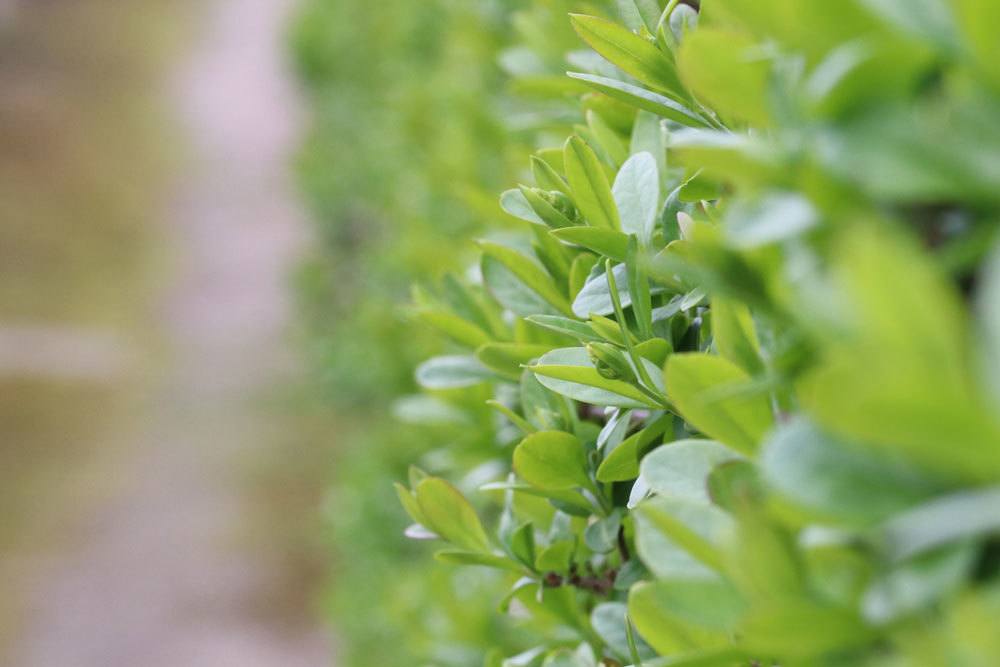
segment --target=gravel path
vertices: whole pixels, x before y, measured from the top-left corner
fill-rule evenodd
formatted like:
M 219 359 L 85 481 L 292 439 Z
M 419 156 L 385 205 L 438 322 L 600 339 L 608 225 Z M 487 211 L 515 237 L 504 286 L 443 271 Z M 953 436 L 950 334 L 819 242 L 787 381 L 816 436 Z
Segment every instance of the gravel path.
M 280 588 L 289 575 L 279 562 L 252 548 L 244 536 L 249 527 L 266 541 L 268 526 L 255 526 L 254 503 L 246 486 L 246 462 L 277 454 L 271 451 L 284 437 L 282 418 L 267 411 L 277 388 L 294 384 L 298 373 L 287 342 L 292 318 L 288 277 L 308 227 L 296 205 L 286 161 L 298 138 L 296 96 L 282 62 L 281 26 L 289 0 L 218 0 L 202 8 L 192 50 L 167 85 L 190 148 L 164 218 L 168 261 L 159 293 L 151 296 L 150 316 L 162 339 L 164 359 L 139 400 L 140 412 L 118 437 L 128 442 L 125 455 L 111 464 L 106 484 L 115 490 L 82 519 L 75 549 L 39 563 L 26 595 L 28 607 L 12 664 L 22 667 L 312 667 L 332 664 L 331 641 L 306 609 L 289 609 Z

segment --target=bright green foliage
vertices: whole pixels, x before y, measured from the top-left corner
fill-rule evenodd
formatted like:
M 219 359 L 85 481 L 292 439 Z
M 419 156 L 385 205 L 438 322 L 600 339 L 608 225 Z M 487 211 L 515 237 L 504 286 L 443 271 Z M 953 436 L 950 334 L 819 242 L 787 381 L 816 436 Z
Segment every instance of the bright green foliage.
M 507 59 L 519 61 L 511 88 L 549 100 L 549 123 L 527 133 L 537 150 L 523 157 L 522 184 L 512 177 L 500 199 L 505 235 L 489 233 L 464 280 L 445 279 L 447 299 L 419 294 L 417 308 L 450 346 L 417 368 L 417 378 L 428 390 L 425 414 L 456 425 L 440 449 L 399 493 L 414 522 L 407 533 L 449 542 L 439 561 L 488 567 L 509 592 L 474 596 L 465 603 L 518 631 L 467 637 L 457 658 L 452 625 L 428 629 L 420 664 L 549 665 L 991 665 L 1000 663 L 994 628 L 1000 590 L 1000 364 L 1000 100 L 994 38 L 984 26 L 998 15 L 992 3 L 961 0 L 803 2 L 787 0 L 630 1 L 562 4 L 538 0 L 513 21 L 527 38 Z M 448 596 L 426 596 L 427 613 L 449 606 Z M 563 42 L 570 26 L 583 42 Z

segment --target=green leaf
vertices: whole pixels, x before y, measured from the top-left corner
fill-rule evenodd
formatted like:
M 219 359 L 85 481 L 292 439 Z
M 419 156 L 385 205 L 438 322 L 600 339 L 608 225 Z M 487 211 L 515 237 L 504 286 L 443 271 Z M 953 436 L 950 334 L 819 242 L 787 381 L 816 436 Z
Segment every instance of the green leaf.
M 621 262 L 625 260 L 627 250 L 628 236 L 616 230 L 594 227 L 574 226 L 554 230 L 550 233 L 559 240 L 583 247 Z
M 666 340 L 662 338 L 651 338 L 635 346 L 635 350 L 637 354 L 650 361 L 659 367 L 663 366 L 672 350 L 671 344 Z
M 522 366 L 544 355 L 551 347 L 547 345 L 543 345 L 519 343 L 490 343 L 479 347 L 476 351 L 476 359 L 486 367 L 504 377 L 515 382 L 519 382 L 522 372 Z
M 668 360 L 665 373 L 668 396 L 686 420 L 703 432 L 743 453 L 752 453 L 773 424 L 773 417 L 767 397 L 747 390 L 748 375 L 732 363 L 716 356 L 696 353 L 674 354 Z
M 619 216 L 604 169 L 592 149 L 579 137 L 573 136 L 568 139 L 564 147 L 564 159 L 568 180 L 575 204 L 590 225 L 618 230 L 620 226 Z
M 711 631 L 718 631 L 729 635 L 738 624 L 746 607 L 745 602 L 734 587 L 723 579 L 703 580 L 667 579 L 657 580 L 653 585 L 655 594 L 663 603 L 669 614 L 689 627 L 694 626 Z
M 540 550 L 535 565 L 535 569 L 541 572 L 553 572 L 562 573 L 568 571 L 574 554 L 576 550 L 576 545 L 574 541 L 570 540 L 560 540 Z
M 528 522 L 515 529 L 511 535 L 510 540 L 510 551 L 520 562 L 530 568 L 534 567 L 536 555 L 535 550 L 534 527 L 532 523 Z
M 583 343 L 590 342 L 597 342 L 603 340 L 602 337 L 596 334 L 589 324 L 581 321 L 560 316 L 544 315 L 537 315 L 526 318 L 527 321 L 555 332 L 574 337 Z
M 443 563 L 455 565 L 465 565 L 482 566 L 511 571 L 520 573 L 524 571 L 520 565 L 506 557 L 497 554 L 459 550 L 439 550 L 434 555 L 435 559 Z
M 520 191 L 529 205 L 545 225 L 554 229 L 573 227 L 576 223 L 567 217 L 550 203 L 538 192 L 524 186 L 519 186 Z
M 622 20 L 630 30 L 638 31 L 644 28 L 651 34 L 655 33 L 661 11 L 657 0 L 617 0 L 618 11 Z
M 958 50 L 960 41 L 954 16 L 950 7 L 952 3 L 945 0 L 861 0 L 861 4 L 880 17 L 890 25 L 936 45 L 944 51 L 953 52 Z
M 705 28 L 699 28 L 685 38 L 678 55 L 678 65 L 683 81 L 697 97 L 707 103 L 724 117 L 748 123 L 755 126 L 767 126 L 770 121 L 767 105 L 766 90 L 768 71 L 767 63 L 754 54 L 755 43 L 750 37 L 742 33 Z
M 557 431 L 543 431 L 526 436 L 514 451 L 513 458 L 514 470 L 523 479 L 534 486 L 544 489 L 565 490 L 581 487 L 588 488 L 593 486 L 589 476 L 584 447 L 581 441 L 573 434 Z
M 637 86 L 611 78 L 576 72 L 567 72 L 569 77 L 581 81 L 587 85 L 615 99 L 689 127 L 710 127 L 709 123 L 685 106 L 669 98 Z
M 532 172 L 536 185 L 543 190 L 563 192 L 563 194 L 570 195 L 570 191 L 568 185 L 561 175 L 547 162 L 539 156 L 531 156 L 530 160 Z
M 630 653 L 625 623 L 628 610 L 626 604 L 619 602 L 604 602 L 595 607 L 591 614 L 591 623 L 595 631 L 619 659 L 624 660 L 630 658 Z M 651 659 L 655 654 L 650 646 L 640 638 L 636 645 L 641 659 Z
M 996 57 L 996 39 L 995 26 L 1000 24 L 1000 5 L 990 0 L 955 0 L 953 3 L 958 20 L 963 30 L 965 42 L 972 53 L 977 66 L 982 69 L 995 88 L 1000 88 L 1000 63 Z
M 1000 245 L 995 245 L 991 252 L 982 272 L 981 283 L 976 298 L 982 363 L 984 367 L 982 374 L 983 383 L 991 392 L 994 406 L 1000 407 Z
M 631 589 L 628 599 L 628 612 L 641 636 L 660 654 L 672 656 L 679 653 L 701 649 L 719 648 L 728 645 L 727 637 L 721 632 L 702 628 L 688 622 L 678 612 L 677 599 L 669 594 L 665 582 L 642 582 Z M 693 606 L 697 609 L 698 603 L 694 599 Z
M 550 304 L 537 293 L 522 282 L 515 274 L 496 258 L 484 254 L 481 258 L 480 265 L 484 282 L 489 291 L 498 302 L 516 315 L 526 316 L 540 314 L 560 314 L 560 310 Z
M 542 489 L 526 484 L 503 482 L 487 483 L 480 487 L 480 491 L 510 491 L 549 500 L 561 511 L 574 516 L 589 517 L 593 512 L 593 505 L 579 493 L 575 491 L 551 489 Z
M 760 354 L 760 347 L 750 310 L 743 304 L 731 299 L 715 296 L 712 300 L 711 314 L 714 345 L 722 357 L 736 364 L 749 374 L 755 375 L 763 371 L 764 367 Z
M 660 496 L 643 501 L 635 512 L 637 523 L 637 546 L 640 557 L 649 569 L 659 577 L 674 577 L 688 579 L 715 579 L 724 568 L 723 556 L 719 544 L 733 529 L 733 520 L 718 507 L 701 502 Z
M 731 244 L 740 249 L 750 249 L 799 237 L 816 226 L 819 221 L 817 211 L 808 199 L 800 195 L 782 193 L 771 195 L 753 203 L 747 202 L 738 203 L 729 209 L 726 219 L 725 233 Z M 739 156 L 730 155 L 725 158 L 730 163 L 740 163 Z M 748 165 L 757 175 L 764 170 L 759 166 Z
M 983 489 L 965 490 L 928 501 L 890 519 L 882 528 L 883 538 L 891 557 L 896 560 L 901 560 L 953 542 L 1000 533 L 1000 487 L 995 486 Z
M 573 301 L 572 308 L 574 314 L 581 318 L 589 318 L 592 314 L 603 315 L 608 315 L 614 312 L 614 308 L 606 275 L 602 272 L 591 276 Z M 612 270 L 620 301 L 623 309 L 632 305 L 632 298 L 628 286 L 627 268 L 625 264 L 617 264 Z M 663 293 L 667 289 L 659 285 L 649 290 L 652 295 Z
M 489 553 L 489 542 L 478 517 L 472 506 L 456 488 L 443 479 L 429 476 L 417 485 L 414 492 L 422 516 L 427 520 L 426 527 L 444 539 L 467 551 L 484 552 Z
M 432 358 L 418 366 L 415 372 L 415 378 L 419 385 L 427 389 L 438 390 L 462 388 L 472 386 L 493 379 L 492 375 L 475 357 L 458 355 L 446 355 Z
M 836 283 L 842 290 L 845 311 L 839 319 L 839 330 L 829 326 L 817 326 L 814 335 L 825 343 L 823 359 L 798 383 L 798 396 L 806 412 L 823 428 L 846 439 L 869 443 L 900 455 L 936 473 L 958 479 L 992 481 L 1000 477 L 1000 424 L 980 393 L 973 391 L 965 343 L 967 318 L 952 285 L 910 239 L 875 225 L 861 225 L 846 233 L 834 253 Z M 818 308 L 811 315 L 814 322 L 826 318 Z M 885 276 L 905 276 L 905 281 L 885 281 Z
M 609 159 L 613 167 L 618 168 L 623 164 L 628 157 L 628 152 L 622 140 L 600 115 L 589 109 L 586 113 L 586 118 L 588 127 Z
M 534 261 L 517 251 L 502 245 L 486 241 L 480 241 L 479 245 L 485 256 L 493 258 L 502 264 L 524 284 L 555 308 L 567 314 L 572 314 L 569 304 L 562 292 L 557 288 L 552 278 Z
M 620 510 L 616 510 L 607 516 L 590 523 L 584 531 L 584 541 L 588 548 L 595 553 L 602 554 L 616 550 L 619 531 L 622 519 Z
M 547 656 L 541 667 L 587 667 L 586 663 L 581 662 L 574 653 L 568 649 L 559 649 L 547 655 Z
M 967 542 L 948 548 L 935 550 L 907 560 L 880 574 L 865 591 L 861 603 L 866 619 L 874 623 L 883 624 L 893 621 L 900 617 L 930 606 L 959 591 L 965 584 L 976 563 L 977 550 Z
M 502 193 L 500 200 L 501 208 L 507 213 L 519 219 L 540 225 L 545 225 L 546 223 L 536 212 L 526 197 L 523 189 L 511 189 Z
M 639 462 L 650 446 L 654 444 L 665 432 L 670 431 L 673 423 L 673 416 L 668 413 L 660 416 L 645 428 L 622 441 L 618 446 L 607 452 L 596 474 L 597 480 L 605 483 L 635 479 L 639 474 Z
M 626 265 L 627 269 L 628 291 L 631 297 L 631 304 L 638 335 L 644 342 L 654 338 L 652 327 L 652 295 L 646 270 L 645 258 L 640 255 L 639 242 L 635 236 L 630 236 Z M 609 285 L 609 295 L 611 290 Z
M 569 280 L 569 296 L 573 300 L 586 283 L 591 271 L 598 261 L 598 257 L 591 253 L 587 252 L 580 252 L 573 261 L 571 266 Z
M 418 524 L 425 525 L 426 520 L 423 516 L 415 496 L 403 485 L 394 481 L 394 487 L 401 504 L 409 516 Z
M 800 664 L 830 651 L 838 650 L 842 651 L 869 642 L 873 633 L 855 613 L 841 608 L 828 606 L 802 598 L 784 598 L 754 605 L 739 628 L 746 650 L 773 656 L 784 664 Z
M 710 502 L 707 486 L 707 479 L 713 468 L 724 462 L 741 458 L 739 454 L 717 442 L 706 440 L 680 440 L 660 447 L 649 453 L 641 462 L 640 475 L 651 490 L 659 495 L 706 503 Z
M 537 364 L 528 368 L 537 376 L 540 383 L 555 392 L 582 402 L 595 405 L 625 407 L 659 407 L 653 400 L 633 385 L 623 381 L 608 379 L 600 375 L 594 367 L 585 348 L 561 348 L 551 351 L 538 360 Z M 654 378 L 659 375 L 658 369 L 646 367 L 654 374 Z
M 442 310 L 428 308 L 417 311 L 416 316 L 419 320 L 437 330 L 462 345 L 474 348 L 490 341 L 490 336 L 478 326 L 459 316 Z
M 619 170 L 614 182 L 612 192 L 620 217 L 623 234 L 636 234 L 644 245 L 648 245 L 652 237 L 656 218 L 659 211 L 659 178 L 656 161 L 650 153 L 642 152 L 628 158 Z
M 632 33 L 615 23 L 598 17 L 571 13 L 570 17 L 574 28 L 580 37 L 596 51 L 610 62 L 632 76 L 646 84 L 668 92 L 677 99 L 686 99 L 686 93 L 677 75 L 671 55 L 660 51 L 654 44 Z
M 819 517 L 864 525 L 878 521 L 910 506 L 934 492 L 934 485 L 913 471 L 856 443 L 847 443 L 821 431 L 805 419 L 799 418 L 780 426 L 767 440 L 760 455 L 760 465 L 765 478 L 773 489 Z
M 667 135 L 660 119 L 654 114 L 640 109 L 635 117 L 630 142 L 630 153 L 634 155 L 644 152 L 651 154 L 654 159 L 660 179 L 661 189 L 665 188 L 667 183 L 666 142 Z

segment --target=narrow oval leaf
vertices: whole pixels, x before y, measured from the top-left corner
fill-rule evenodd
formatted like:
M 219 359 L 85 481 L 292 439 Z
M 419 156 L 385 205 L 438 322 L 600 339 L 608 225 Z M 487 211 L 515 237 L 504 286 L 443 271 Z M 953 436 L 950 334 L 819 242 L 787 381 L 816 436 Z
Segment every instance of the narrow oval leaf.
M 502 193 L 500 200 L 501 208 L 507 213 L 519 219 L 540 225 L 546 225 L 545 221 L 537 214 L 525 196 L 521 189 L 511 189 Z
M 414 492 L 421 514 L 427 521 L 426 527 L 444 539 L 466 550 L 480 552 L 489 552 L 489 543 L 485 532 L 473 507 L 455 487 L 441 478 L 429 477 L 417 484 Z
M 608 315 L 613 313 L 614 309 L 607 277 L 604 273 L 591 276 L 577 295 L 573 302 L 572 309 L 575 315 L 581 318 L 588 318 L 592 315 Z M 620 301 L 623 308 L 632 307 L 632 296 L 628 286 L 628 272 L 625 264 L 619 264 L 614 266 L 612 270 Z M 650 295 L 658 295 L 667 291 L 666 286 L 652 286 L 649 291 Z
M 713 297 L 711 312 L 714 343 L 721 356 L 738 365 L 749 374 L 755 374 L 764 370 L 759 351 L 760 347 L 749 308 L 743 304 L 733 300 L 721 297 Z
M 528 436 L 518 445 L 513 454 L 514 471 L 523 479 L 534 486 L 544 489 L 563 490 L 592 486 L 588 473 L 584 446 L 577 437 L 569 433 L 558 431 L 542 431 Z
M 437 390 L 455 389 L 472 386 L 492 379 L 492 374 L 475 357 L 460 355 L 447 355 L 432 358 L 419 365 L 415 372 L 415 377 L 418 384 L 426 389 Z
M 559 310 L 550 304 L 536 292 L 523 283 L 515 274 L 496 258 L 484 254 L 479 262 L 484 282 L 489 291 L 501 305 L 517 315 L 524 316 L 539 314 L 560 314 Z
M 619 262 L 624 262 L 627 254 L 628 237 L 624 234 L 615 230 L 596 227 L 574 226 L 554 230 L 550 233 L 557 239 L 586 248 Z
M 620 226 L 618 213 L 604 169 L 593 150 L 579 137 L 573 136 L 568 139 L 564 147 L 564 160 L 568 179 L 575 204 L 590 225 L 618 230 Z
M 623 164 L 616 177 L 612 190 L 613 196 L 620 216 L 622 231 L 626 234 L 636 234 L 644 246 L 648 244 L 652 237 L 659 204 L 659 178 L 656 161 L 650 153 L 642 152 L 631 157 Z
M 541 384 L 555 392 L 581 402 L 597 405 L 634 408 L 639 407 L 661 407 L 633 385 L 623 381 L 609 379 L 600 375 L 594 367 L 585 348 L 561 348 L 551 351 L 539 359 L 537 364 L 529 368 L 536 376 Z M 655 366 L 645 361 L 654 381 L 660 375 Z
M 575 30 L 582 39 L 602 56 L 625 72 L 646 84 L 668 92 L 678 99 L 685 99 L 686 95 L 675 68 L 672 55 L 661 51 L 654 44 L 613 22 L 597 17 L 571 13 L 571 21 Z
M 513 249 L 499 244 L 487 241 L 480 241 L 479 245 L 485 255 L 493 258 L 501 263 L 522 282 L 551 305 L 565 314 L 572 314 L 568 301 L 555 284 L 551 276 L 533 260 Z
M 524 186 L 520 186 L 520 191 L 526 201 L 540 220 L 546 225 L 551 228 L 556 229 L 572 227 L 576 224 L 553 206 L 536 192 Z
M 689 127 L 703 128 L 710 127 L 709 123 L 685 106 L 665 96 L 625 82 L 605 77 L 576 72 L 567 72 L 569 77 L 576 79 L 597 90 L 615 99 Z
M 672 437 L 673 415 L 665 413 L 642 430 L 626 438 L 623 442 L 606 454 L 596 473 L 597 481 L 606 482 L 625 481 L 638 478 L 640 470 L 640 460 L 646 452 L 662 436 Z
M 506 557 L 498 554 L 459 550 L 439 550 L 434 555 L 435 559 L 443 563 L 455 565 L 465 565 L 482 566 L 522 573 L 525 569 L 517 563 Z
M 588 323 L 560 316 L 544 315 L 537 315 L 526 318 L 527 321 L 555 332 L 574 337 L 584 343 L 589 342 L 597 342 L 603 340 L 591 327 Z
M 479 347 L 476 351 L 476 358 L 486 367 L 511 381 L 519 382 L 522 371 L 522 366 L 540 357 L 550 350 L 552 346 L 520 343 L 491 343 Z

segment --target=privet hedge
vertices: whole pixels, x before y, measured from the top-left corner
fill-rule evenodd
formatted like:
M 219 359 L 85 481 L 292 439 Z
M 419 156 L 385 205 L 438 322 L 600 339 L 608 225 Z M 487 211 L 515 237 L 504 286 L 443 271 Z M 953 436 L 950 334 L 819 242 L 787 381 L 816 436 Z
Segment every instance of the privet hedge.
M 407 416 L 475 431 L 488 448 L 445 440 L 396 488 L 415 538 L 436 540 L 436 559 L 467 575 L 427 605 L 427 615 L 449 604 L 504 619 L 495 650 L 487 634 L 428 638 L 425 664 L 547 665 L 1000 665 L 1000 540 L 1000 252 L 994 250 L 1000 198 L 1000 4 L 986 0 L 706 0 L 699 2 L 620 0 L 609 8 L 597 2 L 566 18 L 588 49 L 570 52 L 568 79 L 529 74 L 539 58 L 523 47 L 505 55 L 521 64 L 524 88 L 580 99 L 571 127 L 551 116 L 519 183 L 500 196 L 502 210 L 524 224 L 483 235 L 473 269 L 416 293 L 415 319 L 440 331 L 452 346 L 415 370 L 426 396 L 405 402 Z M 463 583 L 502 581 L 507 593 L 463 599 Z

